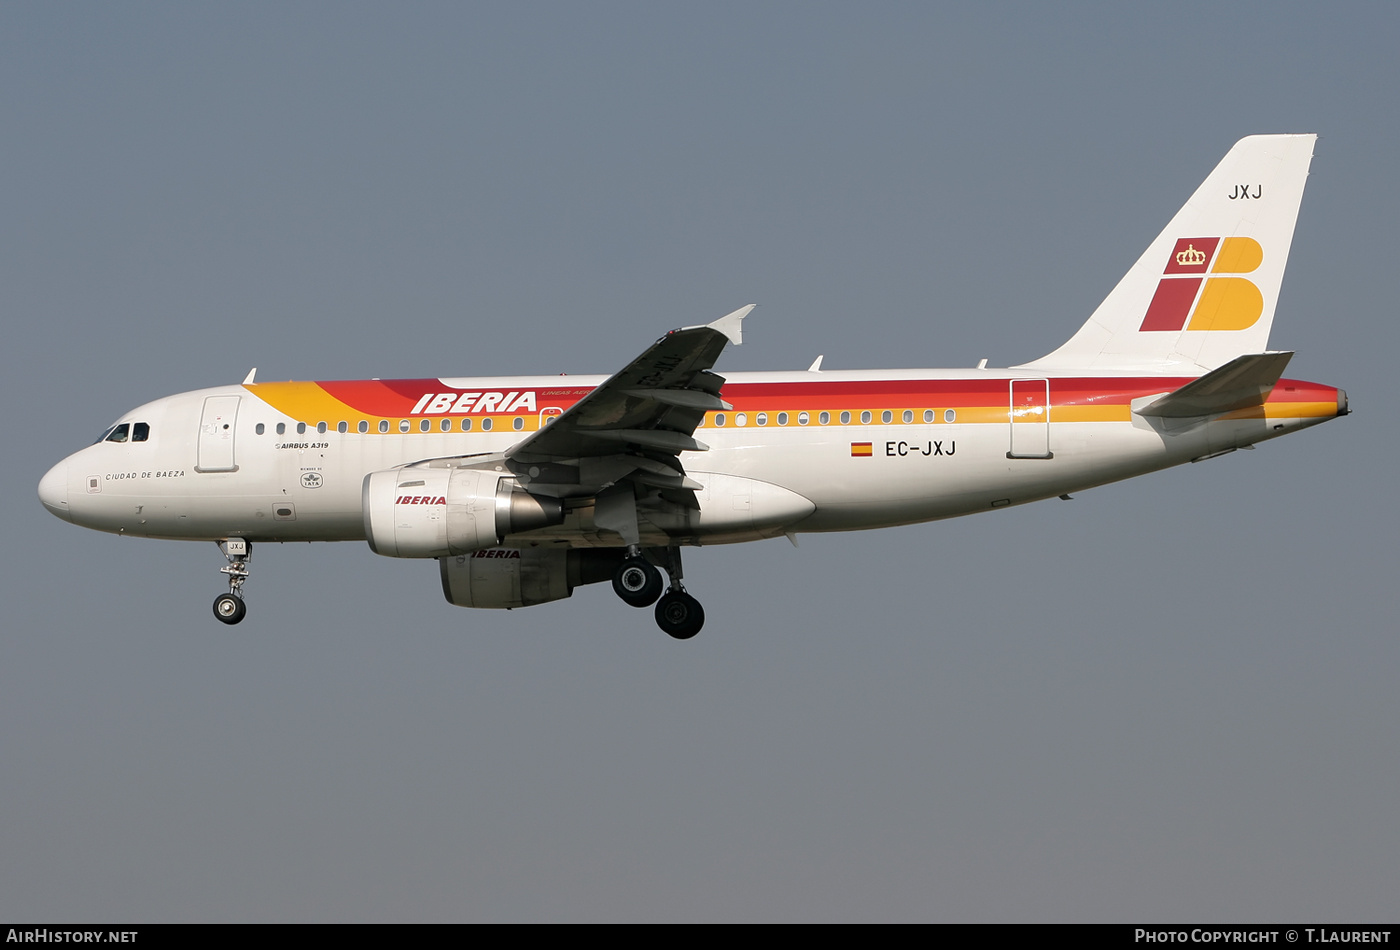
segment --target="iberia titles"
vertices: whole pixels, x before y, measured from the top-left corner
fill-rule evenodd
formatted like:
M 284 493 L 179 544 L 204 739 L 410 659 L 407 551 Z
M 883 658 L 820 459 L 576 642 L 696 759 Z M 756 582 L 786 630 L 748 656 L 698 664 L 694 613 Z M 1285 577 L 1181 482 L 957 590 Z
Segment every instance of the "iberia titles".
M 532 390 L 522 392 L 514 391 L 503 393 L 498 391 L 476 392 L 468 391 L 464 392 L 458 391 L 443 393 L 426 392 L 417 402 L 411 411 L 410 415 L 473 414 L 504 413 L 527 411 L 536 412 L 536 393 Z

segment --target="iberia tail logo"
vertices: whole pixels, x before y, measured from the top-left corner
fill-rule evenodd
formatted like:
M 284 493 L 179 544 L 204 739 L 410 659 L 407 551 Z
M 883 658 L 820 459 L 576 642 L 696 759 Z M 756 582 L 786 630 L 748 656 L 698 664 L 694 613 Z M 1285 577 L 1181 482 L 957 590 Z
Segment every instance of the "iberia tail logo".
M 1183 329 L 1210 331 L 1247 329 L 1256 323 L 1263 311 L 1263 296 L 1255 283 L 1241 275 L 1255 271 L 1262 262 L 1263 252 L 1258 241 L 1247 237 L 1179 238 L 1170 255 L 1159 284 L 1140 327 L 1140 331 L 1179 331 Z

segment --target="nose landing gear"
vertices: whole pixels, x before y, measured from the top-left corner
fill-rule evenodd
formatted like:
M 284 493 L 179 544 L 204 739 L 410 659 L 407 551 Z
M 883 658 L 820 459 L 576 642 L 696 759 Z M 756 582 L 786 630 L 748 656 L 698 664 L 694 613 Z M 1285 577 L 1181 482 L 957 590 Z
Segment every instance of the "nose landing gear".
M 216 597 L 213 604 L 213 613 L 220 622 L 231 625 L 239 623 L 247 613 L 246 605 L 242 597 L 241 589 L 249 574 L 248 562 L 251 556 L 252 542 L 235 538 L 217 543 L 229 563 L 219 570 L 228 576 L 229 591 Z

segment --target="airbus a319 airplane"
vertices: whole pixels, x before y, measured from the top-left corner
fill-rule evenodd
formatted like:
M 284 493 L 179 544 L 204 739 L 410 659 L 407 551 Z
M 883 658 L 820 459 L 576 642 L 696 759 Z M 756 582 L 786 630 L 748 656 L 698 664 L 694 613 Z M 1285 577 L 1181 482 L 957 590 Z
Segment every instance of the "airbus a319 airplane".
M 67 522 L 122 535 L 217 542 L 227 560 L 228 590 L 214 601 L 214 616 L 229 625 L 244 619 L 249 557 L 257 542 L 362 541 L 386 557 L 435 559 L 447 601 L 466 607 L 515 608 L 566 598 L 580 585 L 609 580 L 625 604 L 654 607 L 658 626 L 677 639 L 695 635 L 704 611 L 682 585 L 681 548 L 932 521 L 1046 499 L 1243 448 L 1347 414 L 1347 395 L 1335 387 L 1281 378 L 1292 354 L 1266 348 L 1316 136 L 1263 134 L 1239 141 L 1073 337 L 1042 359 L 1004 369 L 820 371 L 726 374 L 711 371 L 727 342 L 739 343 L 747 306 L 707 325 L 674 329 L 610 377 L 443 378 L 328 382 L 254 382 L 169 396 L 127 412 L 92 445 L 55 464 L 38 485 L 44 507 Z

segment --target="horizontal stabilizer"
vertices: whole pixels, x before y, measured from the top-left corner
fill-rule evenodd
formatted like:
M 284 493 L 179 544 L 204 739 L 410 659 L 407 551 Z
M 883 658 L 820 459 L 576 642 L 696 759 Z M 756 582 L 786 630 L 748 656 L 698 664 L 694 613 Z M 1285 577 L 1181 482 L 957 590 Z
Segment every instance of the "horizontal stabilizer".
M 1139 415 L 1176 418 L 1212 415 L 1263 404 L 1277 383 L 1293 354 L 1289 351 L 1240 356 L 1171 393 L 1162 396 L 1135 410 Z

